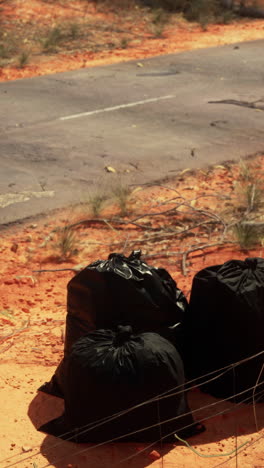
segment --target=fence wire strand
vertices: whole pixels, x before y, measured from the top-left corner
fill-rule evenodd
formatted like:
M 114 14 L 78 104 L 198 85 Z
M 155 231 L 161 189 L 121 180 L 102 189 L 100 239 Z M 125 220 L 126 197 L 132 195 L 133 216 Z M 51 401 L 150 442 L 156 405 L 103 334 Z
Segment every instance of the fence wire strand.
M 231 370 L 233 370 L 240 365 L 245 363 L 264 354 L 264 349 L 263 351 L 224 367 L 210 372 L 204 375 L 188 381 L 183 384 L 172 388 L 160 394 L 131 407 L 101 419 L 92 422 L 77 429 L 82 431 L 77 433 L 80 435 L 84 434 L 104 424 L 112 421 L 130 412 L 143 406 L 154 402 L 160 400 L 172 397 L 180 393 L 186 392 L 212 381 L 216 380 Z M 255 385 L 239 393 L 231 395 L 227 398 L 219 400 L 203 407 L 195 409 L 186 413 L 167 420 L 162 422 L 162 424 L 190 415 L 202 410 L 207 409 L 221 403 L 241 395 L 251 390 L 255 391 L 255 398 L 260 392 L 256 393 L 256 388 L 262 385 L 264 381 L 259 381 L 263 367 L 263 365 Z M 50 446 L 47 450 L 49 451 L 72 439 L 76 436 L 76 429 L 66 432 L 56 437 L 64 437 L 68 435 L 73 434 L 69 437 Z M 122 436 L 94 446 L 92 449 L 110 442 L 121 439 L 128 436 L 151 428 L 157 426 L 156 424 Z M 38 451 L 37 453 L 30 456 L 5 467 L 5 468 L 13 466 L 38 455 L 42 452 Z M 210 376 L 215 374 L 220 371 L 221 373 L 205 381 L 198 383 L 196 382 Z M 10 460 L 10 456 L 0 461 L 1 462 Z M 23 454 L 25 452 L 22 452 L 13 456 L 16 457 Z M 195 382 L 196 384 L 189 387 L 188 385 Z M 251 396 L 245 399 L 248 400 L 252 398 Z M 186 429 L 188 426 L 180 429 Z M 172 392 L 177 389 L 179 391 Z M 214 416 L 211 414 L 210 418 Z M 36 445 L 33 449 L 38 447 Z
M 142 428 L 138 430 L 129 433 L 123 434 L 120 436 L 97 444 L 93 444 L 93 446 L 74 452 L 72 456 L 78 455 L 95 449 L 103 446 L 107 444 L 121 440 L 125 437 L 139 433 L 151 428 L 159 426 L 159 422 L 156 424 Z M 209 408 L 221 403 L 230 400 L 227 398 L 204 406 L 167 420 L 162 422 L 162 424 L 173 421 L 175 420 Z M 250 395 L 236 405 L 236 407 L 228 408 L 219 412 L 210 415 L 196 422 L 200 423 L 209 419 L 216 416 L 230 412 L 235 411 L 241 404 L 245 403 L 250 400 L 251 400 L 252 396 Z M 5 466 L 4 468 L 10 468 L 22 462 L 33 458 L 42 453 L 39 450 L 38 452 L 11 464 Z M 45 453 L 50 450 L 64 443 L 71 439 L 67 439 L 60 442 L 47 449 L 45 449 Z M 255 387 L 255 385 L 237 394 L 236 396 L 246 393 Z M 64 459 L 66 457 L 64 456 L 60 458 L 53 460 L 52 463 L 56 463 Z M 161 438 L 164 439 L 171 435 L 175 433 L 175 431 L 170 432 Z M 264 396 L 264 390 L 256 393 L 255 396 Z M 180 428 L 182 430 L 191 427 L 194 423 L 190 424 Z M 90 431 L 93 428 L 89 428 L 79 433 L 80 435 Z M 52 464 L 50 463 L 40 467 L 42 468 L 46 468 Z M 150 445 L 154 445 L 160 441 L 159 439 Z M 258 384 L 259 386 L 263 384 L 263 381 Z M 19 454 L 15 455 L 19 457 Z
M 156 422 L 156 424 L 142 428 L 127 434 L 111 439 L 107 441 L 96 444 L 91 447 L 85 448 L 75 452 L 71 455 L 79 455 L 90 451 L 103 446 L 110 443 L 118 441 L 125 437 L 139 433 L 151 428 L 156 427 L 160 424 Z M 229 409 L 221 411 L 212 415 L 205 417 L 197 422 L 201 423 L 213 417 L 221 415 L 229 412 L 234 410 L 234 408 L 229 408 Z M 170 422 L 179 418 L 180 417 L 185 416 L 203 409 L 210 407 L 212 405 L 208 405 L 198 409 L 170 419 L 166 421 L 163 421 L 163 423 Z M 49 463 L 40 468 L 46 468 L 50 466 L 55 463 L 62 461 L 65 457 L 66 456 L 56 459 Z M 241 401 L 237 406 L 239 406 L 243 403 L 247 402 L 252 397 L 250 396 Z M 164 439 L 174 434 L 176 432 L 174 431 L 170 432 L 161 438 Z M 182 430 L 191 427 L 193 423 L 185 426 L 180 429 Z M 157 444 L 161 439 L 157 439 L 154 444 Z M 263 395 L 263 391 L 259 392 Z M 13 465 L 9 465 L 7 468 Z M 244 393 L 243 391 L 239 394 Z M 225 401 L 224 399 L 220 401 Z M 138 454 L 134 455 L 137 456 Z
M 150 445 L 146 446 L 141 450 L 135 454 L 132 455 L 120 461 L 115 465 L 117 465 L 124 462 L 129 460 L 137 456 L 150 448 L 158 443 L 158 439 L 157 441 L 151 443 Z M 231 412 L 234 412 L 238 410 L 238 408 L 230 408 L 214 414 L 199 420 L 200 423 L 217 416 Z M 238 404 L 237 406 L 239 406 L 244 403 L 246 403 L 249 398 L 250 397 L 248 397 Z M 264 391 L 260 391 L 262 392 L 258 392 L 261 398 L 264 396 Z M 169 436 L 173 434 L 174 432 L 167 434 L 164 438 Z M 189 428 L 188 427 L 190 426 L 186 426 L 182 428 L 181 429 Z

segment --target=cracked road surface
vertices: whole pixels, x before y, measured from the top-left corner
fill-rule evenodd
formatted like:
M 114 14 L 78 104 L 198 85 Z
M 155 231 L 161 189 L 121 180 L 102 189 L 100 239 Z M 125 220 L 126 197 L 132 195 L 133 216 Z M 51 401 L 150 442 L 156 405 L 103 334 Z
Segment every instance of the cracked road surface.
M 0 84 L 0 225 L 52 209 L 87 200 L 92 191 L 121 182 L 127 184 L 145 183 L 174 176 L 181 169 L 201 167 L 239 158 L 264 151 L 264 40 L 181 53 L 125 63 L 10 82 Z M 115 169 L 115 173 L 105 171 L 109 166 Z

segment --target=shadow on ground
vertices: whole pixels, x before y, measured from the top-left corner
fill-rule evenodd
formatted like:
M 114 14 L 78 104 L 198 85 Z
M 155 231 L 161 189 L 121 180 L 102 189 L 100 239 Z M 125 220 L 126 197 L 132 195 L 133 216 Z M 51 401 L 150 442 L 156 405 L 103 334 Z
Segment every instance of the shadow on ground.
M 119 443 L 96 446 L 92 444 L 78 444 L 47 435 L 40 448 L 41 455 L 46 458 L 47 463 L 59 468 L 65 468 L 68 464 L 82 468 L 112 468 L 116 466 L 120 468 L 145 468 L 153 463 L 150 453 L 155 450 L 164 456 L 174 449 L 174 444 L 163 444 L 163 448 L 158 444 L 150 446 L 139 443 Z M 189 400 L 195 419 L 206 419 L 204 422 L 207 430 L 203 433 L 193 437 L 188 440 L 191 445 L 197 446 L 214 442 L 215 443 L 233 436 L 234 434 L 245 435 L 256 432 L 256 422 L 252 405 L 237 405 L 219 400 L 196 390 L 189 393 Z M 39 392 L 29 404 L 28 415 L 32 423 L 36 428 L 57 417 L 63 413 L 64 403 L 62 399 Z M 264 404 L 256 404 L 256 410 L 258 430 L 264 427 Z

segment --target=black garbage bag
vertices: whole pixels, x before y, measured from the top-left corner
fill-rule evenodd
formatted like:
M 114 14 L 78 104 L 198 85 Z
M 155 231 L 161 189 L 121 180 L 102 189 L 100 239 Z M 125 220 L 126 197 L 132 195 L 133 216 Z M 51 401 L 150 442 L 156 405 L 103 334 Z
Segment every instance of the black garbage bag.
M 162 440 L 175 443 L 174 433 L 186 438 L 205 429 L 202 425 L 195 423 L 187 403 L 184 390 L 184 372 L 181 358 L 172 343 L 155 333 L 132 334 L 131 326 L 119 326 L 118 331 L 98 330 L 90 333 L 76 342 L 67 361 L 65 393 L 65 412 L 63 416 L 44 425 L 39 430 L 62 438 L 77 442 L 104 442 L 112 440 L 152 442 Z
M 119 325 L 131 325 L 135 332 L 151 331 L 158 332 L 168 338 L 175 339 L 174 334 L 180 329 L 174 326 L 181 323 L 187 306 L 187 301 L 184 295 L 177 287 L 176 283 L 165 269 L 152 267 L 140 259 L 141 251 L 133 251 L 129 257 L 114 253 L 109 255 L 108 260 L 99 260 L 91 264 L 72 278 L 68 284 L 66 328 L 64 355 L 65 360 L 69 354 L 74 343 L 88 332 L 97 329 L 115 329 Z M 64 380 L 64 361 L 61 362 L 51 381 L 40 388 L 40 390 L 59 396 L 63 396 Z
M 247 358 L 264 350 L 264 258 L 248 258 L 244 261 L 236 260 L 229 261 L 221 265 L 212 266 L 202 270 L 194 276 L 190 299 L 190 306 L 186 314 L 183 327 L 185 338 L 183 357 L 186 375 L 190 378 L 195 378 Z M 201 389 L 217 397 L 228 398 L 240 392 L 245 392 L 232 399 L 236 401 L 241 401 L 252 396 L 254 386 L 259 376 L 264 359 L 264 354 L 225 372 L 223 376 L 206 384 L 202 385 Z M 263 385 L 256 388 L 257 393 L 264 390 Z M 259 381 L 264 381 L 264 372 Z

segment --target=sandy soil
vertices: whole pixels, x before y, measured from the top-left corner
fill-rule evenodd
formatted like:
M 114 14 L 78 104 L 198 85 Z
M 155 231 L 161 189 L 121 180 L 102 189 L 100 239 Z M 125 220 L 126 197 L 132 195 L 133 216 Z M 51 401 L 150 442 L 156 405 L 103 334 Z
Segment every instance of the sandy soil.
M 110 223 L 90 221 L 79 225 L 73 233 L 66 251 L 61 248 L 62 240 L 60 228 L 74 222 L 93 217 L 85 205 L 12 226 L 2 231 L 0 251 L 0 364 L 1 368 L 0 385 L 1 409 L 0 468 L 18 466 L 22 468 L 51 466 L 59 468 L 98 468 L 120 466 L 138 468 L 149 466 L 178 468 L 189 467 L 264 468 L 264 449 L 263 436 L 264 408 L 262 403 L 256 406 L 257 422 L 254 416 L 252 406 L 237 406 L 228 402 L 220 402 L 196 390 L 189 393 L 189 401 L 193 410 L 209 404 L 207 409 L 196 412 L 197 419 L 206 418 L 206 432 L 189 440 L 190 444 L 200 453 L 200 457 L 183 444 L 145 447 L 141 444 L 113 444 L 97 447 L 62 441 L 38 432 L 37 427 L 60 414 L 64 408 L 62 400 L 37 392 L 38 387 L 51 377 L 63 354 L 64 328 L 66 309 L 66 285 L 74 273 L 71 269 L 78 265 L 86 265 L 99 258 L 106 258 L 111 251 L 123 251 L 128 255 L 133 248 L 140 247 L 149 263 L 166 268 L 188 297 L 194 274 L 207 265 L 217 264 L 234 258 L 243 259 L 249 256 L 263 256 L 263 246 L 259 243 L 254 250 L 242 250 L 231 235 L 225 245 L 208 247 L 190 253 L 184 263 L 182 253 L 192 246 L 213 244 L 219 240 L 219 231 L 196 230 L 179 239 L 161 238 L 154 242 L 141 228 L 132 224 L 123 225 L 113 223 L 119 207 L 111 203 L 101 213 Z M 161 38 L 153 37 L 153 32 L 146 31 L 146 20 L 139 16 L 136 27 L 127 13 L 121 25 L 130 41 L 126 48 L 107 49 L 106 43 L 117 41 L 115 27 L 110 30 L 111 38 L 104 36 L 97 50 L 81 50 L 42 54 L 36 51 L 31 55 L 29 64 L 20 69 L 12 61 L 0 70 L 0 81 L 22 78 L 126 60 L 136 59 L 190 49 L 264 38 L 264 20 L 245 20 L 226 25 L 210 25 L 205 32 L 199 26 L 174 19 L 165 27 Z M 129 202 L 129 220 L 140 213 L 150 213 L 170 208 L 175 192 L 187 200 L 190 206 L 225 214 L 237 204 L 236 182 L 239 170 L 238 166 L 218 166 L 211 170 L 186 173 L 170 184 L 171 188 L 153 187 L 135 190 Z M 17 23 L 25 27 L 38 21 L 47 25 L 75 17 L 76 22 L 84 13 L 89 19 L 116 24 L 121 19 L 112 12 L 107 15 L 88 2 L 62 2 L 55 5 L 47 1 L 5 1 L 1 6 L 4 20 L 10 31 L 17 31 Z M 159 230 L 176 221 L 173 217 L 150 217 L 143 220 Z M 238 455 L 223 456 L 244 444 Z M 264 157 L 259 157 L 256 162 L 263 168 Z M 34 270 L 57 270 L 67 270 L 39 273 Z M 223 202 L 222 194 L 228 194 Z
M 263 424 L 264 420 L 264 404 L 256 404 L 258 430 L 252 406 L 242 405 L 237 407 L 229 402 L 222 402 L 197 390 L 191 391 L 188 398 L 198 420 L 205 418 L 206 432 L 192 438 L 188 441 L 203 457 L 197 455 L 183 444 L 148 447 L 141 444 L 110 444 L 100 447 L 74 444 L 37 432 L 37 427 L 60 414 L 64 408 L 62 400 L 37 392 L 38 387 L 51 377 L 63 354 L 64 326 L 66 311 L 66 286 L 75 271 L 45 271 L 80 268 L 99 258 L 106 258 L 110 252 L 119 251 L 129 254 L 131 250 L 140 247 L 147 261 L 153 265 L 165 267 L 177 282 L 179 288 L 188 296 L 194 274 L 206 265 L 218 264 L 231 259 L 244 259 L 249 256 L 263 256 L 263 247 L 259 244 L 252 250 L 242 250 L 230 235 L 225 245 L 208 247 L 190 253 L 184 266 L 182 261 L 183 255 L 179 254 L 200 243 L 207 245 L 219 241 L 219 232 L 199 229 L 180 239 L 163 237 L 153 242 L 145 230 L 131 223 L 125 226 L 115 221 L 119 215 L 119 208 L 116 203 L 108 202 L 101 214 L 109 223 L 94 219 L 86 205 L 76 207 L 2 230 L 1 255 L 0 312 L 0 359 L 1 371 L 0 384 L 2 433 L 0 439 L 0 467 L 22 466 L 22 468 L 52 466 L 59 468 L 113 467 L 118 466 L 138 468 L 147 466 L 212 468 L 224 465 L 228 468 L 259 468 L 264 466 Z M 141 225 L 156 227 L 159 231 L 174 225 L 187 213 L 151 217 L 151 213 L 164 212 L 175 204 L 175 192 L 184 198 L 188 206 L 228 217 L 229 209 L 233 214 L 241 200 L 236 183 L 239 179 L 239 167 L 235 165 L 220 166 L 207 171 L 187 172 L 170 184 L 170 188 L 160 187 L 147 187 L 135 190 L 128 203 L 129 216 L 121 219 L 128 221 L 148 212 L 147 218 L 141 220 Z M 58 228 L 78 222 L 67 251 L 60 248 L 62 235 Z M 259 171 L 264 168 L 264 157 L 259 157 L 254 161 Z M 244 444 L 238 455 L 223 456 Z M 210 405 L 202 410 L 198 409 Z
M 133 2 L 130 8 L 105 12 L 105 8 L 101 5 L 87 1 L 76 1 L 70 0 L 57 2 L 36 0 L 4 0 L 1 6 L 0 25 L 2 29 L 0 40 L 4 48 L 2 52 L 0 46 L 0 81 L 10 80 L 78 69 L 84 67 L 108 64 L 194 49 L 211 47 L 251 40 L 264 39 L 264 19 L 235 19 L 229 24 L 216 24 L 200 25 L 188 22 L 177 14 L 172 14 L 166 17 L 138 7 Z M 50 41 L 50 32 L 56 28 L 60 29 L 62 38 L 54 42 Z M 25 56 L 25 65 L 22 61 Z

